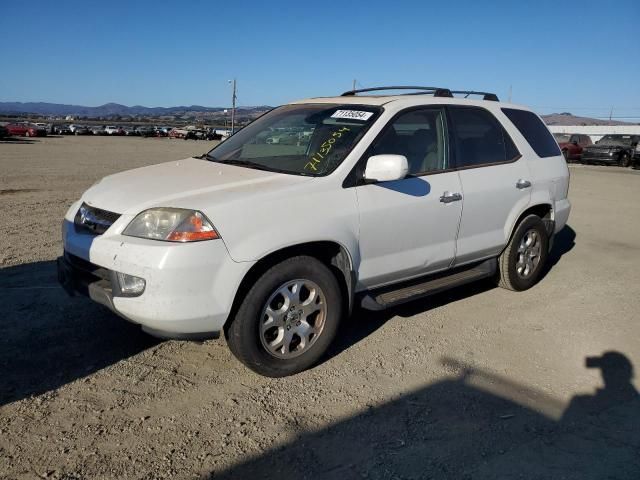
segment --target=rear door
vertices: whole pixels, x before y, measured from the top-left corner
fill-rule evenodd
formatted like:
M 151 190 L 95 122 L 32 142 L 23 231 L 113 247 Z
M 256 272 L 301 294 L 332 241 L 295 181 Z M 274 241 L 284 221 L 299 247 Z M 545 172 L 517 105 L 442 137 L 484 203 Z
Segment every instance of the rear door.
M 449 110 L 452 126 L 451 130 L 455 147 L 455 163 L 460 175 L 464 205 L 457 242 L 456 265 L 462 264 L 498 255 L 505 246 L 513 216 L 525 209 L 530 199 L 531 183 L 530 174 L 526 161 L 521 156 L 508 134 L 491 112 L 481 107 L 451 106 Z

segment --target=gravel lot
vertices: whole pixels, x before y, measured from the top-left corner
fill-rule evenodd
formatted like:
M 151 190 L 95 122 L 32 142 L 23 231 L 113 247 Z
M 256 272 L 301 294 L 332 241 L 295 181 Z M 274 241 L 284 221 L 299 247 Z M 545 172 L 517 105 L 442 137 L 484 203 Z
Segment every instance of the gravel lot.
M 327 478 L 410 479 L 443 478 L 640 479 L 640 408 L 638 375 L 629 381 L 628 363 L 640 368 L 640 172 L 611 167 L 571 167 L 571 197 L 574 207 L 568 226 L 556 239 L 549 271 L 539 285 L 524 293 L 508 292 L 484 282 L 378 314 L 359 311 L 342 329 L 338 342 L 322 364 L 312 370 L 286 379 L 265 379 L 248 371 L 232 357 L 223 340 L 197 343 L 171 341 L 159 342 L 86 299 L 68 298 L 55 282 L 54 260 L 60 253 L 60 223 L 65 210 L 95 181 L 108 173 L 206 152 L 210 144 L 163 139 L 91 137 L 51 138 L 0 143 L 0 303 L 4 310 L 0 320 L 0 477 L 5 478 Z M 587 368 L 586 357 L 617 351 L 601 367 Z

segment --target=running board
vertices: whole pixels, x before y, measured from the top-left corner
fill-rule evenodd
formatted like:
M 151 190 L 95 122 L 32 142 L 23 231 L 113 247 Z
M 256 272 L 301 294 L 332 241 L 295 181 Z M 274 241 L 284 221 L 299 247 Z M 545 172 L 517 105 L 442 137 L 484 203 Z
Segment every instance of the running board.
M 463 267 L 428 277 L 399 284 L 370 291 L 362 298 L 361 307 L 368 310 L 381 310 L 420 298 L 431 295 L 484 278 L 493 276 L 497 268 L 497 258 L 492 258 L 481 263 Z

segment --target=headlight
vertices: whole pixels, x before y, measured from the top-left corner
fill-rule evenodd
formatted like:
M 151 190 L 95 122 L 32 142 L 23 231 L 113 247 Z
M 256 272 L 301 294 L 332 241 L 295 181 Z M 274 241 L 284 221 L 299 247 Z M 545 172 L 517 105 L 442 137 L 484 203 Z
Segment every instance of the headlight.
M 177 242 L 189 242 L 216 239 L 220 236 L 206 217 L 201 212 L 175 208 L 154 208 L 142 212 L 135 217 L 123 231 L 123 235 L 157 240 Z

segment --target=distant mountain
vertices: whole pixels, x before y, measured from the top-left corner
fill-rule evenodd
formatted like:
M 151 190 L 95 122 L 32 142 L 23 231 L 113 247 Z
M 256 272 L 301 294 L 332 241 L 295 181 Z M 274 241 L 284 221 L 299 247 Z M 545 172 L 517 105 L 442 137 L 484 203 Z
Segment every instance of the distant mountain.
M 129 106 L 116 103 L 108 103 L 97 107 L 39 102 L 0 102 L 0 114 L 31 114 L 61 116 L 69 115 L 83 117 L 150 116 L 179 115 L 194 114 L 192 115 L 221 114 L 225 107 L 207 107 L 198 105 L 166 107 L 147 107 L 139 105 Z M 630 125 L 630 123 L 612 120 L 613 121 L 575 116 L 567 112 L 541 115 L 547 125 Z M 273 108 L 263 105 L 250 107 L 238 107 L 239 113 L 247 114 L 251 117 L 255 117 L 259 113 Z
M 567 112 L 555 113 L 541 116 L 547 125 L 569 125 L 573 126 L 590 125 L 632 125 L 632 123 L 613 120 L 607 120 L 585 117 L 575 116 Z
M 148 107 L 137 105 L 131 107 L 115 103 L 109 103 L 96 107 L 38 102 L 0 102 L 0 113 L 7 114 L 33 114 L 63 116 L 69 115 L 93 117 L 130 116 L 148 116 L 179 115 L 189 112 L 212 113 L 224 111 L 224 107 L 206 107 L 197 105 L 168 107 Z M 247 111 L 263 111 L 272 107 L 258 106 L 256 107 L 238 107 L 238 110 Z

